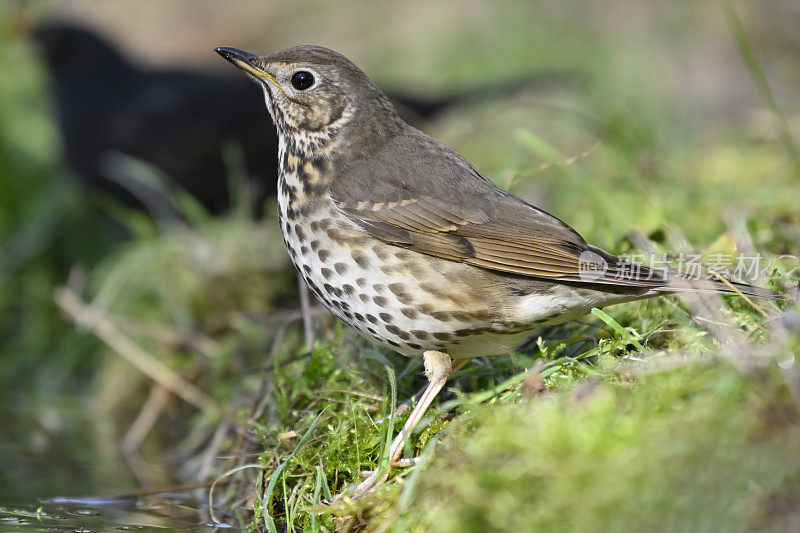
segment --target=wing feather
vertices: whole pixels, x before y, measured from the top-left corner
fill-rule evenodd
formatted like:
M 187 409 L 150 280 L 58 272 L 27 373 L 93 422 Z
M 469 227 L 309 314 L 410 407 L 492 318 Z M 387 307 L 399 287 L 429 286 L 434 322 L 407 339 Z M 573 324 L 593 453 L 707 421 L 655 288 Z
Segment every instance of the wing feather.
M 420 252 L 493 270 L 541 278 L 600 284 L 646 287 L 664 286 L 667 282 L 662 272 L 632 265 L 588 244 L 576 231 L 557 218 L 496 187 L 461 157 L 427 136 L 418 135 L 411 140 L 401 139 L 374 157 L 349 166 L 331 185 L 331 195 L 339 209 L 366 232 L 383 241 Z M 428 157 L 424 170 L 414 170 L 414 165 L 404 164 L 409 154 L 419 152 L 419 146 L 403 146 L 412 143 L 428 143 L 424 148 L 429 151 L 439 150 L 439 158 Z M 583 255 L 589 251 L 605 263 L 606 271 L 595 271 L 589 280 L 582 277 Z

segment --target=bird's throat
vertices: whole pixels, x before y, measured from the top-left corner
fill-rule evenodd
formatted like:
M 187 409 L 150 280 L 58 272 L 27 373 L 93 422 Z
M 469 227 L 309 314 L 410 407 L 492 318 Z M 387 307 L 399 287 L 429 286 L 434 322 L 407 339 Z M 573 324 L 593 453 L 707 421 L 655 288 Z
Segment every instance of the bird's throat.
M 333 175 L 332 153 L 327 148 L 331 143 L 311 149 L 299 136 L 280 134 L 279 149 L 278 200 L 281 216 L 288 220 L 294 220 L 301 216 L 307 217 L 310 211 L 318 206 L 325 194 Z

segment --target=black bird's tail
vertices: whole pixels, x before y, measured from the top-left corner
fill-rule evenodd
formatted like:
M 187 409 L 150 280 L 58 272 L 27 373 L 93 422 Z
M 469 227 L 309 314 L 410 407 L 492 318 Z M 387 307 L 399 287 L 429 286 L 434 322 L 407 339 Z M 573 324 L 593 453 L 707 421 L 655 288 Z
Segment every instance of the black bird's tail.
M 516 79 L 497 81 L 464 89 L 448 94 L 437 96 L 416 95 L 407 93 L 388 93 L 389 97 L 402 116 L 413 119 L 432 120 L 438 115 L 454 107 L 471 103 L 490 100 L 507 98 L 526 91 L 564 85 L 575 82 L 576 75 L 572 73 L 557 71 L 534 74 Z

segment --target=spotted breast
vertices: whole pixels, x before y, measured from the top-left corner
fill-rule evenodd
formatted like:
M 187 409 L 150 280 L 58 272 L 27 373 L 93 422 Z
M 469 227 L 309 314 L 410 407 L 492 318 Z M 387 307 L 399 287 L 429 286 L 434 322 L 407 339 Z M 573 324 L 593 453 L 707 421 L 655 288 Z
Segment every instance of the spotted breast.
M 342 213 L 328 193 L 329 184 L 336 171 L 334 161 L 326 155 L 331 149 L 311 154 L 289 148 L 281 144 L 278 200 L 281 229 L 291 260 L 312 292 L 331 312 L 372 341 L 407 355 L 417 356 L 433 347 L 455 358 L 508 352 L 528 336 L 532 325 L 548 323 L 562 309 L 550 309 L 551 297 L 543 297 L 540 302 L 526 301 L 521 306 L 518 299 L 507 298 L 511 293 L 528 294 L 532 290 L 530 278 L 509 274 L 499 275 L 463 264 L 397 247 L 374 239 Z M 566 298 L 571 290 L 546 282 L 539 282 L 540 294 L 559 292 Z M 498 289 L 492 292 L 484 290 L 488 284 Z

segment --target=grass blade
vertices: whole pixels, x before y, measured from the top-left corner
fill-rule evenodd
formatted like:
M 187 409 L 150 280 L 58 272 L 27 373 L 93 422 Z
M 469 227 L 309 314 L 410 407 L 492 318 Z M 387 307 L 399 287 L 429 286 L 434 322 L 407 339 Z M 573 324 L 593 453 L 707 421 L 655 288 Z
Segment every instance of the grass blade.
M 603 321 L 621 336 L 622 338 L 627 340 L 641 352 L 645 351 L 643 347 L 634 336 L 629 329 L 623 327 L 609 315 L 600 309 L 594 307 L 591 311 L 592 314 Z
M 287 459 L 280 464 L 272 473 L 269 480 L 264 499 L 264 505 L 268 506 L 271 499 L 272 493 L 282 472 L 300 449 L 301 449 L 310 438 L 318 422 L 327 409 L 326 406 L 317 416 L 311 425 Z M 269 512 L 265 512 L 264 517 L 266 527 L 270 533 L 277 533 L 277 528 Z

